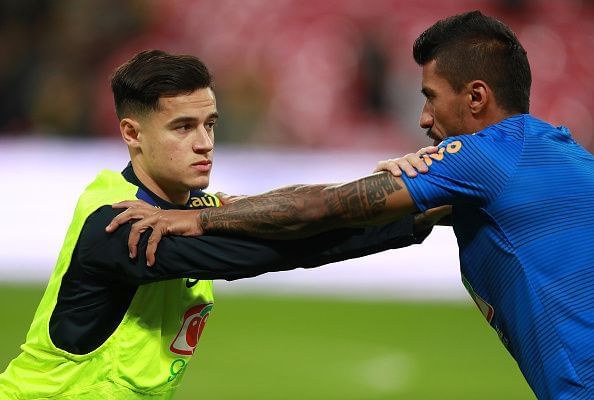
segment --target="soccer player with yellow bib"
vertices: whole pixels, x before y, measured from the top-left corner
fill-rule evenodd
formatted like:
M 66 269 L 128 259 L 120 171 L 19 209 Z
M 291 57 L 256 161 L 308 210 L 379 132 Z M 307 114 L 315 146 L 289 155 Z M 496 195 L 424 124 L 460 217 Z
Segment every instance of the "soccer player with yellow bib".
M 131 259 L 128 250 L 129 224 L 108 234 L 104 228 L 121 211 L 110 206 L 115 202 L 140 199 L 159 209 L 194 209 L 220 206 L 219 198 L 201 191 L 208 186 L 213 154 L 214 126 L 218 116 L 210 72 L 196 57 L 172 55 L 159 51 L 145 51 L 118 68 L 111 79 L 122 138 L 129 148 L 131 163 L 121 172 L 102 171 L 80 197 L 55 268 L 35 316 L 21 353 L 0 376 L 0 398 L 25 400 L 42 399 L 126 399 L 168 399 L 172 397 L 195 350 L 213 306 L 212 279 L 235 279 L 255 276 L 267 272 L 314 266 L 420 242 L 430 227 L 411 216 L 377 227 L 340 230 L 309 239 L 285 242 L 211 236 L 199 237 L 168 236 L 160 243 L 158 260 L 148 268 L 144 250 Z M 140 242 L 146 248 L 149 235 L 147 231 Z

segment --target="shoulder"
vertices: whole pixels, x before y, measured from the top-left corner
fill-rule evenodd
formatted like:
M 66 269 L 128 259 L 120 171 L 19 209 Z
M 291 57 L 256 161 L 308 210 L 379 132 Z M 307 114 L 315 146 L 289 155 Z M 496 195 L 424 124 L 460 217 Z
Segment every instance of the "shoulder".
M 477 134 L 480 135 L 488 135 L 497 138 L 523 136 L 527 126 L 534 118 L 528 114 L 516 114 L 486 128 Z
M 446 139 L 442 143 L 446 145 L 454 141 L 471 144 L 472 143 L 481 143 L 483 144 L 492 143 L 513 142 L 522 139 L 525 133 L 527 125 L 532 121 L 538 121 L 527 114 L 521 114 L 512 116 L 497 123 L 489 126 L 477 132 L 471 134 L 455 136 Z
M 91 245 L 99 240 L 104 240 L 114 235 L 106 233 L 105 228 L 112 220 L 116 216 L 126 209 L 115 209 L 110 206 L 112 205 L 102 205 L 90 214 L 86 219 L 81 232 L 80 238 L 87 241 Z M 126 224 L 119 228 L 123 231 L 130 231 L 129 224 Z
M 77 205 L 76 212 L 85 215 L 89 214 L 103 205 L 110 204 L 125 200 L 135 200 L 137 197 L 138 187 L 129 182 L 118 172 L 107 170 L 102 170 L 96 177 L 86 188 L 79 198 Z
M 77 242 L 77 248 L 76 257 L 81 269 L 89 273 L 98 273 L 103 276 L 111 275 L 116 268 L 121 275 L 127 273 L 123 268 L 129 265 L 129 258 L 127 246 L 128 237 L 130 232 L 130 224 L 125 224 L 121 226 L 113 233 L 106 233 L 105 228 L 116 215 L 124 211 L 123 209 L 114 209 L 108 205 L 104 205 L 99 208 L 89 215 L 85 222 Z
M 95 260 L 102 259 L 108 260 L 111 259 L 109 246 L 113 244 L 115 239 L 120 238 L 116 241 L 121 241 L 121 237 L 125 231 L 129 232 L 129 228 L 128 223 L 124 225 L 113 234 L 108 234 L 104 229 L 116 215 L 124 210 L 114 209 L 108 205 L 103 205 L 90 214 L 85 221 L 79 236 L 77 244 L 77 254 L 78 260 L 83 268 L 95 268 L 96 264 Z
M 476 145 L 481 147 L 484 152 L 494 152 L 498 157 L 502 153 L 509 153 L 512 149 L 516 148 L 520 149 L 524 142 L 527 129 L 527 126 L 533 118 L 527 114 L 521 114 L 512 116 L 471 135 L 467 135 L 466 140 L 470 143 L 476 143 Z
M 440 152 L 447 156 L 449 154 L 458 154 L 458 158 L 473 158 L 477 157 L 481 159 L 485 157 L 489 158 L 500 159 L 500 157 L 507 158 L 514 155 L 518 155 L 522 148 L 526 129 L 527 119 L 532 117 L 525 115 L 516 115 L 488 127 L 480 131 L 470 134 L 449 137 L 439 144 Z
M 134 185 L 126 180 L 124 176 L 119 172 L 108 170 L 102 170 L 97 175 L 93 181 L 89 184 L 85 190 L 85 193 L 91 193 L 96 195 L 98 193 L 106 193 L 115 191 L 130 190 L 136 190 L 137 186 Z

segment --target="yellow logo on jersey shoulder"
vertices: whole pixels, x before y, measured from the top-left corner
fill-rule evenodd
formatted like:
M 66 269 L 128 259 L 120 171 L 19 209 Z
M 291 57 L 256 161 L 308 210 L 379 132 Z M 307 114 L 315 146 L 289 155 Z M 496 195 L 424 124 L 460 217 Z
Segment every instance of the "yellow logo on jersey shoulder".
M 440 148 L 438 152 L 433 154 L 423 155 L 423 159 L 427 166 L 431 166 L 434 160 L 439 161 L 443 160 L 445 154 L 454 154 L 460 151 L 463 145 L 461 141 L 457 140 L 450 143 L 445 147 Z
M 191 197 L 189 203 L 191 208 L 206 207 L 217 207 L 217 202 L 214 196 L 206 194 L 205 195 L 199 196 Z

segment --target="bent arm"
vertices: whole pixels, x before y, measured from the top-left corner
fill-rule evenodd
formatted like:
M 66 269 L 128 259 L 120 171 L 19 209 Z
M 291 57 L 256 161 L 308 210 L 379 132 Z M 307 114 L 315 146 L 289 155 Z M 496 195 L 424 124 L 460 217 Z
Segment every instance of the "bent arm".
M 301 185 L 289 189 L 285 188 L 260 195 L 247 197 L 218 209 L 214 208 L 199 211 L 199 223 L 202 230 L 207 233 L 233 233 L 263 238 L 288 239 L 307 237 L 322 232 L 339 228 L 365 226 L 394 220 L 417 211 L 416 207 L 402 180 L 386 172 L 381 172 L 348 183 L 329 185 Z
M 118 211 L 107 207 L 102 207 L 88 218 L 79 241 L 77 254 L 78 260 L 87 273 L 109 279 L 137 284 L 141 284 L 177 278 L 218 279 L 231 280 L 256 276 L 267 272 L 288 270 L 301 267 L 309 268 L 350 258 L 359 257 L 388 249 L 402 247 L 421 242 L 429 231 L 415 232 L 413 216 L 408 216 L 387 224 L 365 228 L 344 229 L 324 233 L 311 238 L 293 241 L 279 241 L 228 236 L 211 236 L 193 237 L 171 236 L 164 237 L 159 246 L 155 265 L 147 269 L 145 253 L 149 232 L 142 234 L 137 258 L 129 259 L 127 246 L 130 224 L 125 224 L 112 234 L 107 234 L 103 228 Z

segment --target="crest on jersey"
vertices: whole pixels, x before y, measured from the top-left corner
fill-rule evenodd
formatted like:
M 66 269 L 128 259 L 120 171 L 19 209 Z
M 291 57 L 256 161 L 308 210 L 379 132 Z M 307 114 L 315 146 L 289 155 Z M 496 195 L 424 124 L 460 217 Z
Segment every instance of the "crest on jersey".
M 465 287 L 473 299 L 475 303 L 488 322 L 491 323 L 493 319 L 494 313 L 495 311 L 493 307 L 479 295 L 475 291 L 467 280 L 463 275 L 462 280 Z
M 185 312 L 181 328 L 172 342 L 170 346 L 170 351 L 176 354 L 183 355 L 192 355 L 197 345 L 213 306 L 212 302 L 195 306 L 192 307 Z

